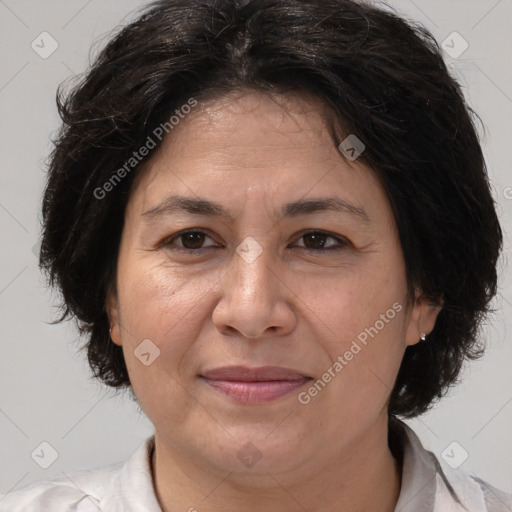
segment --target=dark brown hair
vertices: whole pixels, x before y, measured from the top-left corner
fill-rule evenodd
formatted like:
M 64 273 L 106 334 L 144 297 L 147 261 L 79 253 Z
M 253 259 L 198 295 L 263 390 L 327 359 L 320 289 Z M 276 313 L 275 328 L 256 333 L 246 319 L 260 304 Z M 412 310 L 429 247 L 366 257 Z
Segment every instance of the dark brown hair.
M 420 290 L 429 301 L 444 304 L 428 341 L 407 348 L 390 400 L 389 414 L 413 417 L 423 412 L 455 382 L 465 358 L 475 358 L 483 353 L 477 330 L 497 289 L 497 262 L 503 239 L 473 118 L 457 81 L 449 74 L 436 41 L 429 32 L 386 9 L 350 0 L 161 0 L 148 5 L 136 20 L 116 32 L 78 83 L 65 96 L 60 86 L 56 98 L 63 123 L 50 158 L 48 179 L 43 202 L 43 235 L 40 264 L 47 273 L 50 286 L 57 286 L 62 294 L 62 315 L 58 322 L 70 316 L 77 320 L 94 376 L 116 389 L 130 384 L 121 348 L 111 341 L 105 303 L 107 290 L 115 280 L 117 258 L 125 208 L 134 178 L 144 165 L 135 165 L 101 198 L 97 191 L 110 181 L 159 126 L 191 98 L 198 100 L 241 88 L 262 91 L 297 91 L 312 95 L 327 105 L 346 133 L 354 133 L 367 146 L 361 158 L 379 175 L 393 208 L 404 254 L 409 290 Z

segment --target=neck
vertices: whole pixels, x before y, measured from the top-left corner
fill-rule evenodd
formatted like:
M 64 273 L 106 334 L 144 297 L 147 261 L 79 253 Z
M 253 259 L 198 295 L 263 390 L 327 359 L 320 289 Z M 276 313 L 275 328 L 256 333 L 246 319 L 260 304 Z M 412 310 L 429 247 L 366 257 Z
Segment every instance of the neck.
M 152 459 L 152 468 L 156 494 L 163 512 L 187 511 L 192 512 L 219 512 L 236 508 L 251 512 L 331 512 L 335 510 L 341 512 L 393 512 L 399 497 L 401 482 L 401 463 L 395 459 L 388 445 L 387 415 L 384 422 L 379 420 L 347 450 L 320 466 L 308 460 L 301 469 L 291 474 L 256 473 L 249 480 L 229 470 L 209 470 L 183 453 L 176 451 L 155 431 L 155 448 Z

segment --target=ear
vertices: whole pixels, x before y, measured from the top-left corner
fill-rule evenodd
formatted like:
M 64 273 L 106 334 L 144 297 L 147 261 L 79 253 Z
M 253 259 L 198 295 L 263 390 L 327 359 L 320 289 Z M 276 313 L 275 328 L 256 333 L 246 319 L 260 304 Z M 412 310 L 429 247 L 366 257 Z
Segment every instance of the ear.
M 434 304 L 426 299 L 421 294 L 416 294 L 415 300 L 412 309 L 409 319 L 409 323 L 407 327 L 406 336 L 406 345 L 409 346 L 414 345 L 420 341 L 422 334 L 428 335 L 434 328 L 437 317 L 442 308 L 442 305 Z
M 113 342 L 117 345 L 122 346 L 121 331 L 119 305 L 116 288 L 113 284 L 109 289 L 107 294 L 106 305 L 107 315 L 109 319 L 111 329 L 110 336 Z

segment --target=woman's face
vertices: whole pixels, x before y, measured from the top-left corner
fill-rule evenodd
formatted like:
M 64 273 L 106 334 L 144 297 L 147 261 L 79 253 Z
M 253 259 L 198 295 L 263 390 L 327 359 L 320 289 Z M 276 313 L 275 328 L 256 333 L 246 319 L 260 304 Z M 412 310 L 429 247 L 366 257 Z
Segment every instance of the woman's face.
M 405 267 L 394 216 L 384 190 L 374 174 L 358 160 L 348 162 L 332 141 L 317 105 L 297 96 L 271 98 L 261 93 L 247 92 L 200 104 L 180 120 L 136 182 L 127 206 L 117 270 L 117 293 L 109 296 L 108 305 L 114 342 L 122 346 L 134 393 L 156 430 L 156 436 L 170 448 L 208 467 L 235 472 L 284 472 L 323 465 L 346 452 L 376 425 L 386 425 L 388 401 L 406 346 L 418 342 L 421 332 L 430 332 L 436 319 L 433 310 L 421 302 L 407 308 Z

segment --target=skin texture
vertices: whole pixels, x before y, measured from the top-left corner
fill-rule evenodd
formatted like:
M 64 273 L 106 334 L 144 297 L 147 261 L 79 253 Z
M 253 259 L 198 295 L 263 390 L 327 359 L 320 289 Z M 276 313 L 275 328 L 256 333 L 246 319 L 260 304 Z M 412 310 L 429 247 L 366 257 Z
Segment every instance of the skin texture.
M 360 161 L 348 162 L 333 143 L 318 103 L 299 95 L 273 96 L 259 92 L 239 91 L 201 103 L 175 127 L 135 182 L 127 207 L 118 263 L 116 289 L 109 294 L 107 304 L 114 343 L 122 346 L 133 390 L 142 408 L 155 426 L 154 482 L 163 511 L 193 510 L 213 512 L 235 509 L 250 511 L 393 511 L 400 491 L 401 471 L 387 445 L 387 404 L 405 349 L 433 329 L 438 309 L 417 298 L 415 304 L 408 304 L 405 266 L 395 220 L 385 192 L 375 174 Z M 269 403 L 253 405 L 238 403 L 204 383 L 199 374 L 207 370 L 226 365 L 285 366 L 313 379 L 298 390 Z M 350 347 L 359 334 L 377 322 L 397 302 L 403 307 L 307 405 L 299 402 L 297 393 L 308 390 Z M 230 212 L 232 219 L 181 212 L 152 217 L 141 215 L 172 194 L 204 198 L 219 203 Z M 365 210 L 368 221 L 348 212 L 323 211 L 281 219 L 276 217 L 284 203 L 315 197 L 338 197 Z M 161 354 L 147 367 L 133 353 L 144 339 L 150 339 Z M 250 264 L 235 251 L 248 236 L 256 239 L 263 252 Z M 236 454 L 248 443 L 261 458 L 251 468 L 244 465 Z M 193 228 L 207 234 L 191 241 L 175 235 Z M 321 239 L 302 236 L 309 229 L 328 233 Z M 178 252 L 183 246 L 200 248 L 194 253 Z M 340 248 L 329 253 L 322 246 Z

